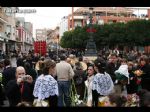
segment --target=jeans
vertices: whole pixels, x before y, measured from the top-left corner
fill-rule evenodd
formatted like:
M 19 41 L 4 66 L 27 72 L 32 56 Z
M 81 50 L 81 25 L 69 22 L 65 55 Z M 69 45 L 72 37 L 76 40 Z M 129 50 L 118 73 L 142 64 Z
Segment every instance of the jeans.
M 70 93 L 71 82 L 69 81 L 58 81 L 59 97 L 58 95 L 58 106 L 61 107 L 65 106 L 66 105 L 67 106 L 71 106 L 71 102 Z M 64 104 L 65 102 L 65 105 Z

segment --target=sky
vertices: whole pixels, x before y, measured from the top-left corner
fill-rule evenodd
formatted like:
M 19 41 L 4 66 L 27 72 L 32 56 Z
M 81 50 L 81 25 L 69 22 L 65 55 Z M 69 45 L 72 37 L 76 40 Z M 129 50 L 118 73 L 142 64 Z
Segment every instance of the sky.
M 69 16 L 67 15 L 72 13 L 72 7 L 19 7 L 19 10 L 25 10 L 23 9 L 32 10 L 36 10 L 36 12 L 34 13 L 18 13 L 17 12 L 16 17 L 24 17 L 26 22 L 31 22 L 33 25 L 33 34 L 34 34 L 33 36 L 35 37 L 35 29 L 47 28 L 52 29 L 56 28 L 56 27 L 60 22 L 62 17 L 63 18 L 65 16 Z M 78 8 L 73 9 L 75 10 Z
M 72 13 L 72 7 L 19 7 L 19 10 L 23 10 L 25 9 L 30 10 L 34 10 L 37 12 L 33 13 L 18 13 L 17 12 L 16 17 L 24 17 L 26 22 L 31 22 L 33 25 L 33 36 L 35 39 L 35 29 L 39 29 L 46 28 L 53 29 L 57 27 L 61 20 L 64 16 L 69 16 L 67 15 Z M 141 14 L 141 13 L 145 14 L 148 12 L 144 10 L 135 10 L 135 14 Z M 74 11 L 79 8 L 80 7 L 74 7 Z

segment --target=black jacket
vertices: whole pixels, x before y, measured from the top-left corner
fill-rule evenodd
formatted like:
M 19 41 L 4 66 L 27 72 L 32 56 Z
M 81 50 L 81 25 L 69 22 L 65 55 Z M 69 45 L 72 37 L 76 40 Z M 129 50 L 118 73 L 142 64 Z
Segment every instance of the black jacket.
M 7 67 L 9 68 L 5 68 L 2 73 L 3 74 L 2 79 L 2 83 L 4 86 L 5 89 L 7 83 L 11 80 L 13 80 L 17 77 L 15 76 L 16 70 L 16 68 L 14 67 Z
M 115 72 L 119 67 L 120 65 L 118 62 L 116 65 L 113 63 L 111 63 L 107 62 L 106 67 L 106 71 L 111 77 L 114 83 L 116 79 Z
M 127 83 L 127 90 L 128 94 L 130 94 L 137 93 L 138 87 L 137 83 L 136 85 L 136 80 L 137 80 L 134 73 L 132 72 L 134 71 L 129 70 L 129 81 L 130 81 L 128 85 Z M 131 79 L 132 77 L 132 81 Z
M 17 80 L 11 80 L 11 82 L 10 80 L 6 86 L 6 95 L 8 98 L 10 105 L 11 106 L 16 106 L 19 102 L 24 101 L 29 102 L 33 102 L 34 98 L 33 93 L 34 83 L 30 84 L 31 83 L 25 82 L 23 83 L 24 87 L 22 95 L 20 89 L 21 91 L 21 85 L 18 85 L 16 81 Z
M 141 76 L 142 78 L 141 82 L 142 88 L 143 89 L 148 89 L 146 90 L 150 91 L 150 65 L 148 64 L 145 65 L 139 68 L 145 73 Z

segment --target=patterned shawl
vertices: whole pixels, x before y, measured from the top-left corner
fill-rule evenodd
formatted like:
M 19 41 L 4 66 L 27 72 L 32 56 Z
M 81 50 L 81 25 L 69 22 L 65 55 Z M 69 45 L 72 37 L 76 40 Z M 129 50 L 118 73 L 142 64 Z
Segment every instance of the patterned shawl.
M 49 97 L 50 96 L 52 96 L 57 95 L 58 97 L 58 84 L 56 80 L 50 75 L 45 75 L 47 76 L 42 75 L 40 76 L 39 76 L 35 83 L 34 89 L 33 93 L 34 97 L 39 97 L 37 98 L 42 100 Z
M 104 74 L 97 73 L 94 77 L 93 81 L 92 90 L 96 90 L 100 95 L 108 95 L 113 91 L 114 85 L 112 80 L 109 74 L 105 72 Z

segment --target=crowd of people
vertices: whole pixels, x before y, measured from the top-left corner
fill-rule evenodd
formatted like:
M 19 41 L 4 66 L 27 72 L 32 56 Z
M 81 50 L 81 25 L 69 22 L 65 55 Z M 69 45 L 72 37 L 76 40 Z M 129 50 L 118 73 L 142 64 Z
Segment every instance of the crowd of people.
M 140 107 L 145 106 L 149 107 L 150 105 L 150 59 L 149 55 L 144 53 L 140 53 L 136 51 L 132 51 L 128 53 L 121 53 L 116 50 L 108 52 L 100 52 L 95 60 L 90 60 L 79 53 L 78 57 L 74 54 L 62 51 L 58 57 L 51 56 L 53 55 L 48 52 L 45 56 L 41 56 L 35 53 L 21 54 L 18 55 L 16 63 L 17 67 L 12 67 L 9 58 L 2 59 L 0 62 L 0 105 L 2 106 L 4 102 L 3 101 L 7 99 L 9 102 L 9 106 L 14 106 L 18 107 L 22 106 L 27 107 L 39 107 L 53 106 L 64 107 L 77 106 L 100 107 Z

